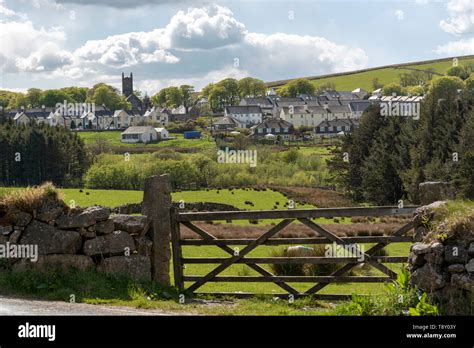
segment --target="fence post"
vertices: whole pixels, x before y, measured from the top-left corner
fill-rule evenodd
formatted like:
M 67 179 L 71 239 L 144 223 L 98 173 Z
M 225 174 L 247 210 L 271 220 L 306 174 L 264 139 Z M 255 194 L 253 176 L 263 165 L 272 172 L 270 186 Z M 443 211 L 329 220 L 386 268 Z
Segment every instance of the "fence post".
M 153 242 L 151 258 L 152 279 L 162 285 L 166 286 L 170 286 L 170 258 L 171 252 L 170 248 L 171 224 L 170 212 L 172 204 L 171 197 L 171 183 L 168 175 L 162 175 L 160 176 L 152 176 L 145 179 L 143 204 L 142 209 L 142 214 L 147 216 L 147 221 L 150 225 L 152 242 Z

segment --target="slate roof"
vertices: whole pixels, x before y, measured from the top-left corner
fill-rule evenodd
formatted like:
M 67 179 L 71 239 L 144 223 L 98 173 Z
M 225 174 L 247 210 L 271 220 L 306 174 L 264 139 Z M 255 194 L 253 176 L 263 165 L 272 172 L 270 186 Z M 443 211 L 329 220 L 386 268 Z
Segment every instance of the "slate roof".
M 329 112 L 322 106 L 308 106 L 308 112 L 312 114 L 325 114 Z
M 303 114 L 308 113 L 304 105 L 300 105 L 302 106 L 293 106 L 293 114 Z M 281 108 L 283 110 L 285 114 L 290 114 L 290 106 L 285 106 Z
M 282 119 L 278 118 L 269 118 L 256 125 L 255 128 L 290 128 L 294 125 Z
M 329 112 L 332 113 L 351 113 L 351 110 L 349 106 L 347 105 L 331 105 L 333 106 L 329 106 Z
M 249 97 L 247 98 L 243 98 L 240 103 L 240 106 L 251 105 L 257 105 L 265 107 L 273 107 L 273 104 L 270 98 L 264 97 Z
M 123 111 L 128 114 L 127 111 L 126 111 L 122 109 L 120 110 L 115 110 L 114 114 L 113 112 L 113 117 L 118 117 L 119 114 Z
M 248 105 L 246 106 L 230 106 L 226 107 L 226 112 L 229 114 L 253 114 L 262 113 L 260 106 L 252 105 Z
M 237 126 L 237 122 L 231 117 L 230 116 L 226 116 L 226 117 L 219 118 L 216 122 L 213 123 L 213 125 L 232 125 Z
M 364 111 L 371 105 L 369 101 L 363 100 L 365 101 L 356 101 L 352 102 L 349 104 L 352 111 L 355 112 L 362 112 Z
M 331 127 L 350 126 L 355 126 L 359 123 L 351 119 L 335 119 L 331 120 L 325 120 L 319 123 L 316 127 L 320 127 L 318 128 L 325 127 Z
M 133 127 L 129 127 L 123 132 L 120 134 L 142 134 L 150 130 L 156 131 L 154 130 L 156 129 L 150 126 L 131 126 Z
M 24 110 L 18 109 L 13 110 L 13 109 L 7 112 L 7 115 L 11 117 L 15 117 L 17 114 L 21 114 L 23 111 L 27 117 L 32 118 L 46 118 L 48 117 L 50 113 L 56 111 L 51 107 L 47 107 L 43 109 L 41 108 L 35 108 L 27 109 L 25 108 Z

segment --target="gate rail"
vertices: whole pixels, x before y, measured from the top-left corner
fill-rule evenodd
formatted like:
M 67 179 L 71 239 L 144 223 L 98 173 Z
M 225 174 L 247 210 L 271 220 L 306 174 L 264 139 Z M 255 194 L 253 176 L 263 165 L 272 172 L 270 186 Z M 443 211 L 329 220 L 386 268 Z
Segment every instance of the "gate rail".
M 414 228 L 412 220 L 386 236 L 372 236 L 340 237 L 317 224 L 311 219 L 324 217 L 328 218 L 362 216 L 370 217 L 412 215 L 418 207 L 412 206 L 401 208 L 390 206 L 372 207 L 302 209 L 259 211 L 186 212 L 179 212 L 171 207 L 171 237 L 173 256 L 174 282 L 180 291 L 198 295 L 196 291 L 208 282 L 273 282 L 286 292 L 272 295 L 283 298 L 294 297 L 294 298 L 311 295 L 319 299 L 335 300 L 346 299 L 351 295 L 329 294 L 319 294 L 320 290 L 332 283 L 371 283 L 390 282 L 396 279 L 396 274 L 384 264 L 407 262 L 407 256 L 379 256 L 373 255 L 391 243 L 412 242 L 412 237 L 405 235 Z M 263 245 L 327 244 L 336 242 L 339 246 L 357 243 L 377 243 L 362 254 L 362 260 L 356 257 L 246 257 L 250 252 Z M 219 239 L 193 222 L 200 221 L 237 220 L 258 220 L 261 219 L 276 219 L 281 220 L 257 238 L 231 239 Z M 333 264 L 347 263 L 327 276 L 276 276 L 259 264 Z M 182 256 L 182 245 L 205 246 L 213 245 L 228 253 L 230 257 L 204 257 L 186 258 Z M 274 238 L 276 234 L 292 223 L 297 221 L 317 233 L 318 237 L 308 238 Z M 225 276 L 219 275 L 233 264 L 245 264 L 260 274 L 260 276 Z M 344 275 L 360 263 L 366 263 L 382 272 L 385 276 L 350 276 Z M 205 275 L 184 275 L 183 270 L 185 264 L 218 264 L 215 268 Z M 181 235 L 181 226 L 185 226 L 198 235 L 201 239 L 184 239 Z M 316 283 L 304 292 L 300 292 L 290 285 L 291 282 Z M 231 292 L 229 293 L 211 293 L 217 296 L 233 296 L 242 298 L 251 297 L 255 293 Z M 229 245 L 243 245 L 243 249 L 237 252 Z M 185 287 L 185 282 L 193 282 L 189 287 Z

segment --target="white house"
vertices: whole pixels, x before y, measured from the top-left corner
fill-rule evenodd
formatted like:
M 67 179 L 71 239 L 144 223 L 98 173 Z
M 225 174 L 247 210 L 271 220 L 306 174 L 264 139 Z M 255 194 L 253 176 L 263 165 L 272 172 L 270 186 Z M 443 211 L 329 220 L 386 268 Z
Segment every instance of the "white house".
M 20 125 L 29 124 L 30 122 L 30 120 L 28 116 L 22 111 L 23 112 L 19 112 L 14 116 L 14 120 L 16 125 Z
M 122 110 L 116 110 L 113 115 L 114 124 L 117 129 L 129 127 L 131 122 L 130 116 L 125 110 L 121 109 Z
M 248 106 L 231 106 L 225 107 L 224 115 L 229 116 L 244 124 L 248 127 L 249 126 L 258 124 L 262 122 L 263 116 L 262 110 L 259 106 L 253 105 Z
M 283 107 L 280 113 L 280 118 L 292 124 L 296 128 L 304 126 L 307 127 L 315 127 L 324 120 L 326 120 L 332 117 L 328 107 L 320 106 L 309 106 L 306 105 L 302 106 L 296 106 L 292 108 L 288 107 Z
M 283 139 L 287 140 L 291 138 L 294 132 L 294 128 L 292 124 L 286 121 L 279 118 L 268 118 L 264 120 L 264 121 L 257 125 L 252 127 L 253 137 L 258 138 L 263 138 L 267 139 L 272 138 L 279 136 Z
M 162 140 L 169 139 L 169 132 L 164 128 L 155 128 L 156 133 L 157 131 L 157 136 L 159 140 Z
M 171 112 L 174 114 L 186 114 L 186 107 L 183 105 L 181 105 L 177 107 L 172 109 Z
M 121 142 L 128 143 L 146 143 L 158 140 L 158 134 L 154 127 L 148 126 L 134 126 L 132 127 L 128 127 L 125 131 L 121 133 Z
M 146 124 L 160 124 L 164 126 L 168 125 L 169 119 L 168 114 L 162 110 L 157 108 L 158 107 L 151 107 L 153 108 L 147 110 L 144 114 L 143 117 L 145 121 Z

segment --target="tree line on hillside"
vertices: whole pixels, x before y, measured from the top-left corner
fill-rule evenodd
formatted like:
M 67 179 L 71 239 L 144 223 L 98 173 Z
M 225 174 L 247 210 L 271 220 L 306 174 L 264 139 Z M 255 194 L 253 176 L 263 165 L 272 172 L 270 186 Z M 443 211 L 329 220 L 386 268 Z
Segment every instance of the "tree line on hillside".
M 335 181 L 357 201 L 367 201 L 377 204 L 393 204 L 403 198 L 415 203 L 419 202 L 418 185 L 425 181 L 443 181 L 452 182 L 461 194 L 467 198 L 474 198 L 474 111 L 474 77 L 463 80 L 456 76 L 436 78 L 427 85 L 427 94 L 422 103 L 420 119 L 416 120 L 406 117 L 381 117 L 379 107 L 373 106 L 365 112 L 360 121 L 360 127 L 352 134 L 346 136 L 334 159 L 329 161 L 328 166 Z
M 131 110 L 131 105 L 117 89 L 105 83 L 98 83 L 91 88 L 81 87 L 67 87 L 59 89 L 53 89 L 43 90 L 36 88 L 29 88 L 26 93 L 22 93 L 6 91 L 0 91 L 0 106 L 9 109 L 18 109 L 22 107 L 28 108 L 55 107 L 58 103 L 62 104 L 65 100 L 68 103 L 93 103 L 97 106 L 104 106 L 111 110 L 122 109 Z
M 62 127 L 51 127 L 47 125 L 38 125 L 34 124 L 17 126 L 10 121 L 0 122 L 0 184 L 6 186 L 16 186 L 35 185 L 50 181 L 61 186 L 80 186 L 82 178 L 89 165 L 88 158 L 84 144 L 77 134 L 73 133 Z

